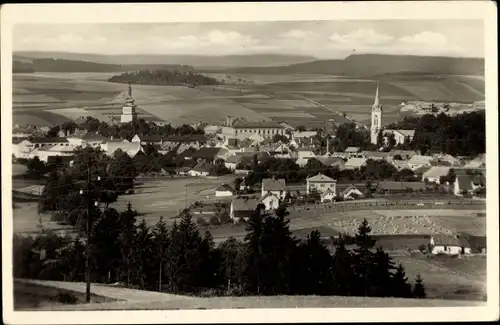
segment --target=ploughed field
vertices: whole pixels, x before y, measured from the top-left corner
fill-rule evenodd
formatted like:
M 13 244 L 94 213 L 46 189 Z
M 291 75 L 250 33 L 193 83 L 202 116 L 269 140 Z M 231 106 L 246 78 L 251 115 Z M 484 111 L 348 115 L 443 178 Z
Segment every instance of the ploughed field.
M 263 75 L 243 74 L 231 75 L 206 73 L 208 75 L 224 81 L 225 85 L 213 86 L 201 86 L 194 88 L 176 86 L 133 85 L 133 95 L 139 108 L 139 116 L 148 120 L 163 121 L 177 124 L 203 122 L 214 123 L 224 120 L 227 115 L 244 117 L 254 121 L 270 120 L 285 121 L 293 125 L 304 124 L 310 127 L 324 127 L 328 120 L 332 119 L 337 123 L 345 122 L 346 118 L 363 123 L 369 123 L 369 116 L 376 88 L 376 80 L 342 77 L 327 75 Z M 13 79 L 13 100 L 14 124 L 29 124 L 52 125 L 87 116 L 93 116 L 109 122 L 110 117 L 120 115 L 126 85 L 108 82 L 111 73 L 35 73 L 31 74 L 14 74 Z M 401 113 L 398 106 L 403 100 L 471 101 L 484 99 L 484 79 L 470 78 L 463 76 L 430 77 L 405 75 L 380 78 L 381 100 L 384 106 L 383 124 L 391 123 L 410 113 Z

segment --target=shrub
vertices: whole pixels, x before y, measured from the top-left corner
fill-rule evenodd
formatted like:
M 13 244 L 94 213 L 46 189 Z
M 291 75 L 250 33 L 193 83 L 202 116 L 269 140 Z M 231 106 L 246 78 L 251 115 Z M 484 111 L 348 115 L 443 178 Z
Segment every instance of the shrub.
M 232 223 L 232 219 L 231 219 L 229 214 L 226 212 L 220 214 L 219 219 L 222 224 L 225 224 Z
M 207 226 L 208 224 L 208 222 L 202 217 L 198 217 L 196 221 L 197 225 L 200 226 Z
M 222 223 L 221 222 L 217 216 L 212 216 L 209 220 L 209 225 L 218 226 Z
M 422 244 L 418 246 L 418 250 L 423 253 L 425 253 L 427 249 L 426 245 L 424 244 Z

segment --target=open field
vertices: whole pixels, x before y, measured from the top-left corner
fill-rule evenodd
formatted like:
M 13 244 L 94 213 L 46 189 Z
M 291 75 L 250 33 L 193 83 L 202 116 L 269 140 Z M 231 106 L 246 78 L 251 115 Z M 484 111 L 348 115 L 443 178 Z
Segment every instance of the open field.
M 477 217 L 478 210 L 467 210 L 465 206 L 463 210 L 447 209 L 406 209 L 363 211 L 355 211 L 328 213 L 321 214 L 325 224 L 341 232 L 352 234 L 356 232 L 358 226 L 365 217 L 372 228 L 373 235 L 396 235 L 409 234 L 420 235 L 443 234 L 455 234 L 461 232 L 465 232 L 474 235 L 485 236 L 486 232 L 486 219 Z
M 293 125 L 304 124 L 311 127 L 324 127 L 325 121 L 331 118 L 344 122 L 334 112 L 346 113 L 349 118 L 365 124 L 369 121 L 369 116 L 375 92 L 375 80 L 324 75 L 233 75 L 230 80 L 223 74 L 214 74 L 219 78 L 225 78 L 227 84 L 218 86 L 202 86 L 195 88 L 176 86 L 133 85 L 133 94 L 144 118 L 150 120 L 167 121 L 175 124 L 203 122 L 213 123 L 224 120 L 227 115 L 244 117 L 250 120 L 267 120 L 286 121 Z M 38 123 L 45 125 L 57 124 L 82 116 L 92 116 L 107 120 L 110 113 L 118 114 L 126 85 L 105 81 L 112 74 L 106 73 L 37 73 L 33 74 L 15 74 L 13 80 L 14 124 Z M 399 104 L 404 100 L 412 100 L 471 101 L 484 99 L 484 80 L 462 76 L 427 77 L 423 76 L 381 76 L 381 99 L 384 106 L 384 124 L 396 121 L 406 114 L 399 112 Z M 104 105 L 113 103 L 118 105 L 110 110 Z
M 422 256 L 415 255 L 413 256 L 400 256 L 394 257 L 394 262 L 402 264 L 405 268 L 407 277 L 413 282 L 418 273 L 422 276 L 426 289 L 429 298 L 438 299 L 450 299 L 483 300 L 486 293 L 486 256 L 474 256 L 459 258 L 455 257 L 437 256 L 429 258 Z
M 477 301 L 424 299 L 376 298 L 329 296 L 282 296 L 260 297 L 212 297 L 206 298 L 192 297 L 120 288 L 113 288 L 95 284 L 91 287 L 93 291 L 109 298 L 123 297 L 124 301 L 88 304 L 40 306 L 38 308 L 24 309 L 25 310 L 67 311 L 102 310 L 167 310 L 190 309 L 222 309 L 245 308 L 347 308 L 355 306 L 360 307 L 437 307 L 482 306 L 485 302 Z M 85 283 L 77 283 L 25 280 L 18 280 L 27 283 L 55 287 L 82 293 L 85 289 Z

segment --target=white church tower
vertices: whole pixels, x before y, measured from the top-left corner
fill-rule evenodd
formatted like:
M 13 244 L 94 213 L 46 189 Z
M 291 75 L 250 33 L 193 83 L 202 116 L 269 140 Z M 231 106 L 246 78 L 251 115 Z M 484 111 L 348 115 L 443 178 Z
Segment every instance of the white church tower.
M 136 107 L 135 101 L 132 96 L 132 89 L 130 84 L 129 82 L 128 90 L 124 106 L 122 107 L 121 122 L 122 123 L 135 122 L 137 119 Z
M 377 81 L 377 86 L 375 98 L 374 103 L 372 107 L 371 118 L 371 143 L 373 144 L 377 144 L 377 140 L 379 132 L 382 130 L 382 105 L 380 104 L 379 91 L 379 84 Z

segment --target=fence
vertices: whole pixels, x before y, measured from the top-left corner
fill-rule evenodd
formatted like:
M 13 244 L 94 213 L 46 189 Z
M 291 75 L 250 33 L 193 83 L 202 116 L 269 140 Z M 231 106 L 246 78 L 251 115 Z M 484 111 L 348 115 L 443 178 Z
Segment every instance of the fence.
M 385 200 L 357 201 L 348 201 L 329 203 L 325 203 L 309 205 L 292 205 L 288 207 L 290 211 L 300 212 L 303 211 L 319 210 L 323 212 L 333 211 L 337 212 L 363 210 L 370 210 L 381 209 L 385 210 L 394 209 L 430 209 L 435 208 L 458 209 L 462 209 L 466 206 L 478 208 L 485 206 L 484 202 L 482 202 L 470 199 L 464 200 L 455 199 L 445 200 L 414 200 L 393 200 L 389 201 Z

